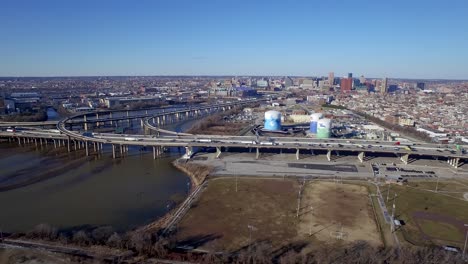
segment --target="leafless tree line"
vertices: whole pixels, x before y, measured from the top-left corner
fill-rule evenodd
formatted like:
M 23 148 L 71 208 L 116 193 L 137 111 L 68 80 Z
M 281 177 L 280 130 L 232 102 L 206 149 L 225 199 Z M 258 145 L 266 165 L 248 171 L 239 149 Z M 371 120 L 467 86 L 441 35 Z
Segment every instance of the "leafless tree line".
M 435 263 L 443 263 L 460 264 L 465 263 L 462 259 L 460 254 L 445 251 L 440 247 L 414 247 L 408 248 L 404 247 L 400 250 L 389 247 L 385 248 L 373 246 L 363 240 L 347 244 L 339 244 L 311 245 L 307 242 L 295 242 L 279 248 L 273 246 L 267 242 L 258 242 L 234 252 L 217 254 L 185 252 L 177 249 L 178 242 L 173 235 L 162 237 L 158 233 L 138 232 L 117 233 L 110 227 L 106 226 L 88 230 L 80 230 L 70 233 L 60 232 L 55 228 L 46 224 L 40 224 L 23 236 L 32 239 L 39 239 L 59 242 L 64 245 L 71 244 L 82 246 L 100 245 L 123 250 L 131 250 L 137 255 L 144 258 L 163 258 L 178 261 L 186 261 L 198 263 L 240 263 L 257 264 L 276 263 L 280 264 L 299 263 L 328 263 L 332 264 L 351 263 L 369 264 L 374 263 L 390 264 Z

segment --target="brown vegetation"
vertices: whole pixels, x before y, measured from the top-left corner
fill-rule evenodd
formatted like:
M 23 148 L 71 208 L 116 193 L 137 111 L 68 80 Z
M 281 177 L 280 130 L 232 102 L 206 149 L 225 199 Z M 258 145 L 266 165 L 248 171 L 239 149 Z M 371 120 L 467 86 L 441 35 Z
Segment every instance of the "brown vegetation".
M 224 112 L 214 114 L 207 117 L 199 121 L 192 126 L 186 133 L 194 134 L 217 135 L 236 135 L 241 129 L 242 131 L 243 126 L 236 123 L 226 122 L 224 119 L 225 116 L 228 116 L 238 114 L 243 109 L 240 107 L 236 107 L 232 109 Z
M 176 248 L 178 241 L 173 237 L 163 237 L 155 233 L 136 233 L 125 233 L 121 235 L 114 233 L 107 239 L 106 246 L 101 246 L 101 251 L 105 251 L 107 255 L 126 256 L 119 259 L 118 263 L 139 263 L 148 258 L 166 259 L 173 261 L 184 261 L 209 264 L 214 263 L 277 263 L 281 264 L 298 263 L 374 263 L 403 264 L 418 263 L 422 264 L 429 263 L 443 263 L 460 264 L 465 263 L 462 259 L 460 254 L 455 254 L 445 251 L 439 247 L 405 247 L 400 250 L 390 247 L 386 248 L 374 246 L 364 241 L 358 241 L 346 244 L 333 243 L 320 245 L 311 248 L 309 243 L 303 241 L 293 242 L 277 247 L 266 241 L 254 241 L 251 245 L 228 252 L 220 253 L 197 253 L 189 251 L 184 251 Z M 97 250 L 94 245 L 99 245 L 87 231 L 77 231 L 67 246 L 71 249 L 77 246 L 83 251 L 87 249 L 91 252 Z M 64 245 L 59 238 L 63 236 L 61 232 L 58 237 L 50 240 L 49 244 L 53 245 L 58 242 Z M 33 232 L 42 231 L 47 231 L 54 228 L 43 225 Z M 60 253 L 76 253 L 70 250 L 66 252 L 54 251 Z M 134 254 L 124 254 L 127 250 L 131 250 Z
M 37 122 L 46 121 L 47 119 L 47 114 L 45 109 L 41 109 L 36 112 L 27 112 L 15 115 L 10 115 L 4 116 L 2 117 L 2 121 L 7 122 Z
M 190 176 L 195 186 L 196 185 L 197 186 L 204 182 L 207 176 L 213 171 L 213 167 L 206 165 L 199 164 L 193 163 L 185 163 L 181 161 L 177 160 L 173 162 L 173 165 L 177 168 Z

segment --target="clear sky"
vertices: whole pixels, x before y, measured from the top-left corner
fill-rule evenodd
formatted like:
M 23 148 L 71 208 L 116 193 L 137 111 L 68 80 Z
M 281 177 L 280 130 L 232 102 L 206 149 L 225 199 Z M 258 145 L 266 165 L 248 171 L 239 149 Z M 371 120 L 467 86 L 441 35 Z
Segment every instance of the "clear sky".
M 137 0 L 132 1 L 100 0 L 2 0 L 0 7 L 0 76 L 72 76 L 97 75 L 324 75 L 333 70 L 338 77 L 352 71 L 355 76 L 383 77 L 468 79 L 468 0 L 367 0 L 296 0 L 266 1 L 248 0 Z

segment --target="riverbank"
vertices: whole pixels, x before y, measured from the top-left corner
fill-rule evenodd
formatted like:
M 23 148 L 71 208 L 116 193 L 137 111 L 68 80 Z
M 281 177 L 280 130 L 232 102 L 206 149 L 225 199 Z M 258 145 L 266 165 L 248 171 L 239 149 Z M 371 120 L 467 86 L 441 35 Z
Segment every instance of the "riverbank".
M 178 212 L 192 197 L 193 191 L 203 184 L 206 178 L 213 170 L 211 166 L 189 163 L 185 163 L 185 160 L 181 159 L 176 159 L 171 163 L 174 167 L 182 172 L 188 176 L 191 182 L 189 194 L 185 200 L 177 206 L 158 219 L 151 223 L 147 225 L 141 227 L 134 231 L 137 233 L 148 232 L 160 233 L 160 231 L 165 230 L 172 221 L 175 216 L 176 218 L 176 212 Z

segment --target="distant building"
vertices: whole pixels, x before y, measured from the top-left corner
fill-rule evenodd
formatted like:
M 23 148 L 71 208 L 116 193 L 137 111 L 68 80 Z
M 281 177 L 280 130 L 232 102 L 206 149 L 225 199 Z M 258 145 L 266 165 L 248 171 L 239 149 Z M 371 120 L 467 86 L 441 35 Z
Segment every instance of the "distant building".
M 306 89 L 312 89 L 314 86 L 314 80 L 309 79 L 305 79 L 301 82 L 303 83 L 300 85 L 301 88 Z
M 352 73 L 348 73 L 348 78 L 352 78 L 351 79 L 353 78 L 353 74 Z
M 290 77 L 285 77 L 284 82 L 284 87 L 286 88 L 290 87 L 294 85 L 294 82 L 292 78 Z
M 258 88 L 259 87 L 264 88 L 268 87 L 268 81 L 264 80 L 257 80 L 256 84 Z
M 332 86 L 334 85 L 334 72 L 329 72 L 328 79 L 329 85 Z
M 389 93 L 388 92 L 388 80 L 387 78 L 383 78 L 381 84 L 381 88 L 380 92 L 383 94 Z
M 422 90 L 426 89 L 425 88 L 425 83 L 423 82 L 417 82 L 416 87 Z
M 362 74 L 359 79 L 360 84 L 363 85 L 366 83 L 366 79 Z
M 340 83 L 341 91 L 344 92 L 350 92 L 352 90 L 353 80 L 352 78 L 342 78 Z
M 233 89 L 232 95 L 240 96 L 241 97 L 245 97 L 256 96 L 258 95 L 257 90 L 254 89 L 250 87 L 237 87 Z
M 396 85 L 389 85 L 388 88 L 388 93 L 393 93 L 397 91 L 398 90 L 398 86 Z

